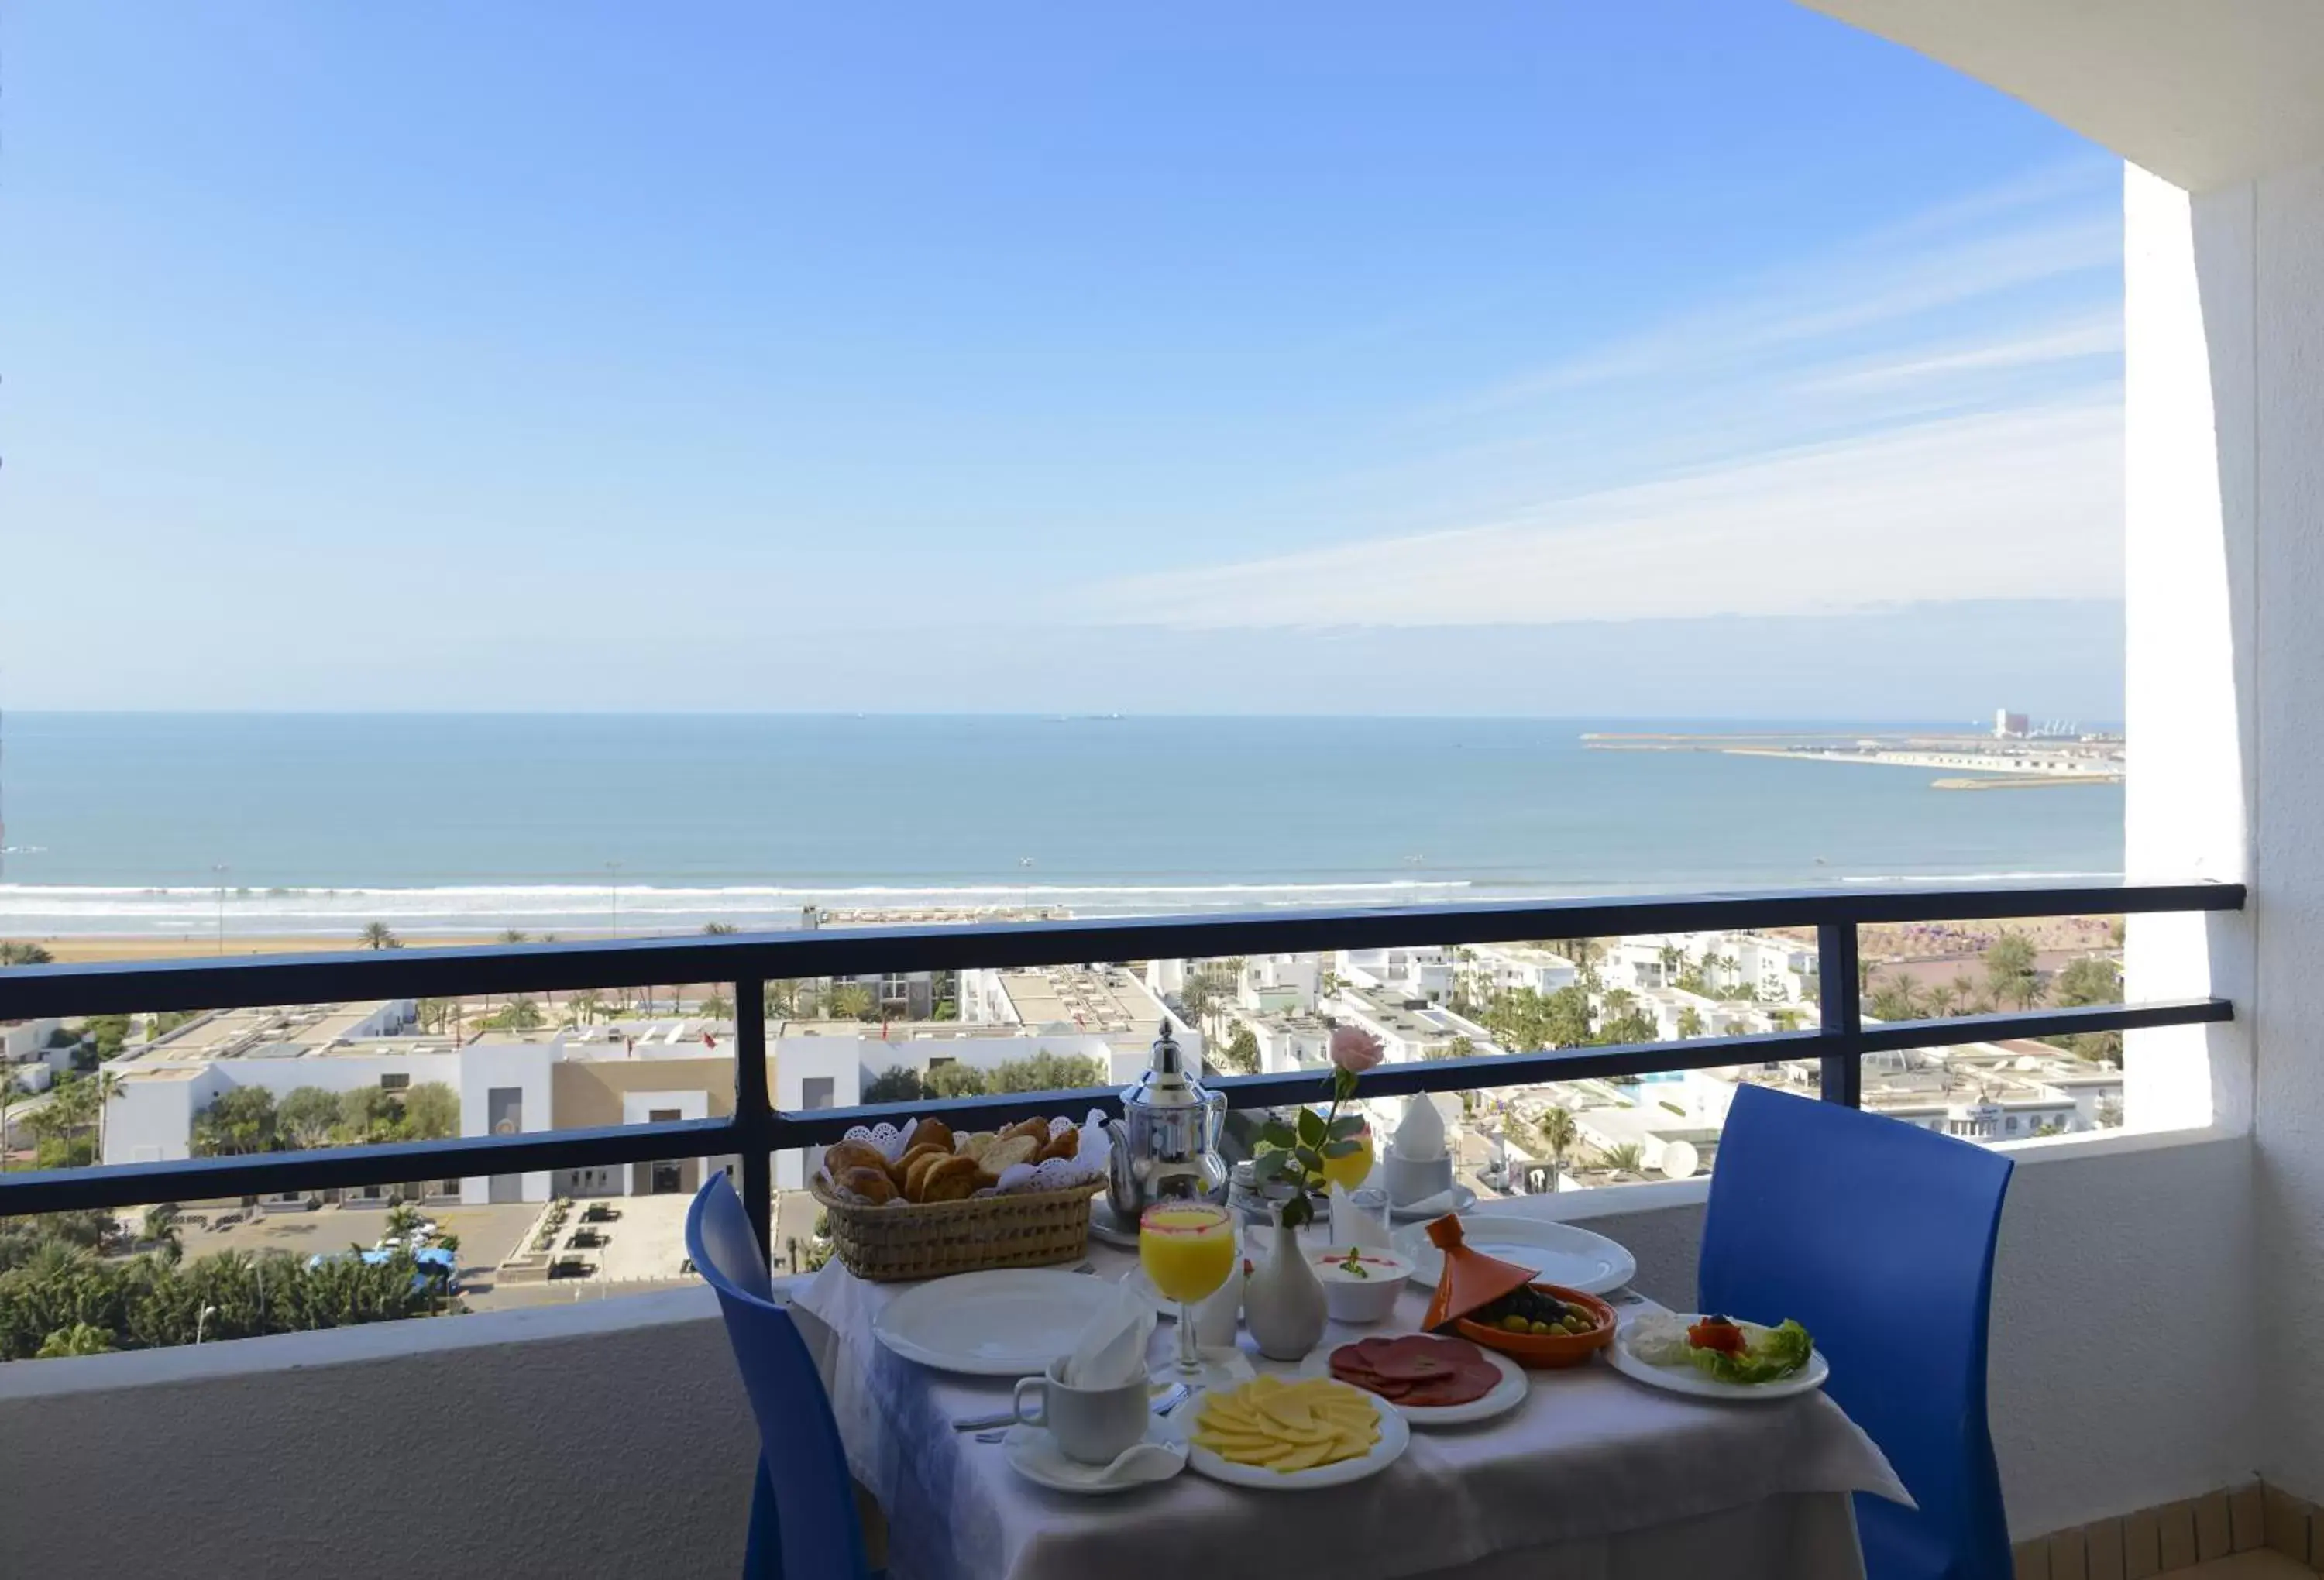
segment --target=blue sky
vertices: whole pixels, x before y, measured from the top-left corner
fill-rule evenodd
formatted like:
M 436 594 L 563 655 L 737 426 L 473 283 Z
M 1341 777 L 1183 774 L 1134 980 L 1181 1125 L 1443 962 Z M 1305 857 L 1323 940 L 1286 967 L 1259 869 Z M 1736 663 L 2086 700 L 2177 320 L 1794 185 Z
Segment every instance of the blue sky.
M 318 5 L 8 0 L 0 21 L 0 704 L 32 707 L 1305 711 L 1967 717 L 2004 700 L 2043 714 L 2113 715 L 2120 690 L 2119 164 L 2051 122 L 1925 61 L 1784 3 L 759 5 L 740 4 Z

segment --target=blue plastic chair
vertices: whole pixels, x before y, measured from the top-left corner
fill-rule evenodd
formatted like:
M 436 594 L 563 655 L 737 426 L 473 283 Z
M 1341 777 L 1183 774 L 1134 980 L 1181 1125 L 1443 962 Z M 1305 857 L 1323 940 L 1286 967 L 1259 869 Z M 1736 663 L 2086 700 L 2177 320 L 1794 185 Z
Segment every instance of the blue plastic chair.
M 727 1177 L 720 1173 L 699 1190 L 689 1208 L 685 1229 L 687 1251 L 700 1274 L 715 1291 L 760 1433 L 761 1453 L 754 1486 L 744 1572 L 749 1580 L 870 1580 L 851 1476 L 835 1418 L 816 1365 L 788 1312 L 772 1301 L 770 1276 L 743 1207 Z
M 1996 1239 L 2012 1161 L 1963 1141 L 1837 1105 L 1747 1086 L 1738 1091 L 1717 1153 L 1699 1266 L 1701 1309 L 1769 1323 L 1794 1317 L 1807 1326 L 1831 1364 L 1827 1391 L 1884 1452 L 1919 1508 L 1858 1494 L 1855 1508 L 1870 1580 L 2005 1580 L 2014 1570 L 1987 1409 L 1987 1326 Z

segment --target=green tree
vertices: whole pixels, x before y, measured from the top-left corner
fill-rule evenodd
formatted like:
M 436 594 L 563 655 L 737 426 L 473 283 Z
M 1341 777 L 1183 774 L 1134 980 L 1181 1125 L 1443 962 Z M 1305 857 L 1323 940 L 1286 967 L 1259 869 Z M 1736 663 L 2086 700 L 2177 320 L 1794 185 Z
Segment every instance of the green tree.
M 567 1012 L 569 1024 L 586 1027 L 595 1024 L 606 1013 L 606 1006 L 598 993 L 592 988 L 574 994 L 567 1001 Z
M 706 1018 L 715 1020 L 732 1019 L 734 1014 L 734 1005 L 723 995 L 714 994 L 700 1000 L 696 1006 L 699 1014 Z
M 2022 932 L 2006 929 L 1986 951 L 1983 960 L 1988 990 L 1994 1001 L 2028 1010 L 2042 1000 L 2043 993 L 2035 966 L 2036 954 L 2032 941 Z
M 1918 1018 L 1921 1002 L 1919 987 L 1914 979 L 1898 971 L 1881 978 L 1872 994 L 1869 1006 L 1875 1016 L 1883 1021 L 1892 1023 L 1906 1022 Z
M 0 940 L 0 967 L 53 964 L 53 956 L 50 951 L 39 944 Z
M 484 1021 L 483 1024 L 488 1028 L 518 1031 L 537 1029 L 543 1025 L 545 1018 L 539 1005 L 531 998 L 520 997 L 512 999 Z
M 338 1095 L 316 1086 L 296 1088 L 283 1096 L 276 1106 L 275 1128 L 279 1144 L 291 1150 L 309 1150 L 327 1144 L 340 1115 Z
M 1641 1147 L 1636 1143 L 1626 1143 L 1609 1149 L 1605 1154 L 1607 1167 L 1620 1172 L 1636 1173 L 1643 1172 Z
M 238 1087 L 223 1093 L 196 1115 L 192 1137 L 198 1155 L 240 1155 L 274 1150 L 278 1147 L 278 1118 L 272 1093 L 261 1087 Z
M 1001 1093 L 1077 1089 L 1102 1086 L 1105 1079 L 1105 1070 L 1094 1058 L 1075 1054 L 1061 1055 L 1044 1050 L 1025 1059 L 1004 1061 L 990 1071 L 991 1090 Z
M 173 1245 L 178 1242 L 180 1232 L 180 1222 L 181 1216 L 180 1208 L 174 1203 L 162 1203 L 147 1208 L 142 1217 L 143 1237 L 149 1241 Z
M 116 1055 L 126 1043 L 131 1028 L 130 1017 L 124 1014 L 87 1016 L 82 1024 L 83 1036 L 93 1045 L 96 1057 L 100 1061 L 109 1060 Z
M 2052 997 L 2061 1006 L 2072 1007 L 2120 1003 L 2125 998 L 2120 962 L 2108 958 L 2093 956 L 2071 960 L 2058 975 L 2052 985 Z M 2118 1066 L 2122 1058 L 2122 1034 L 2118 1030 L 2072 1034 L 2051 1041 L 2063 1045 L 2083 1057 Z
M 1677 1035 L 1683 1040 L 1702 1035 L 1706 1028 L 1705 1024 L 1699 1011 L 1692 1004 L 1682 1007 L 1676 1022 Z
M 499 942 L 505 945 L 521 945 L 530 942 L 530 934 L 525 931 L 513 928 L 503 930 L 499 936 Z
M 861 1094 L 862 1101 L 866 1104 L 920 1101 L 926 1095 L 923 1079 L 918 1071 L 908 1066 L 893 1066 L 863 1084 Z
M 878 1012 L 870 990 L 856 983 L 834 984 L 825 997 L 823 1012 L 825 1018 L 869 1021 L 878 1019 Z
M 1554 1106 L 1545 1111 L 1537 1124 L 1538 1133 L 1556 1171 L 1563 1172 L 1567 1156 L 1579 1141 L 1578 1125 L 1572 1112 L 1562 1107 Z
M 59 1358 L 110 1353 L 115 1349 L 109 1331 L 85 1322 L 76 1322 L 69 1327 L 58 1329 L 49 1334 L 34 1354 L 36 1358 Z
M 440 1034 L 456 1024 L 460 1018 L 461 1007 L 458 999 L 441 997 L 428 997 L 420 999 L 416 1006 L 416 1017 L 420 1024 Z
M 106 1124 L 111 1104 L 122 1089 L 122 1077 L 115 1071 L 102 1070 L 89 1077 L 88 1083 L 92 1092 L 94 1135 L 93 1158 L 102 1162 Z
M 1932 1018 L 1947 1018 L 1952 1015 L 1960 998 L 1959 991 L 1952 984 L 1941 982 L 1931 985 L 1926 991 L 1926 1001 L 1929 1013 Z
M 418 1141 L 448 1139 L 460 1134 L 461 1104 L 458 1093 L 452 1086 L 442 1082 L 422 1082 L 410 1087 L 402 1097 L 401 1130 L 404 1138 Z
M 1600 1025 L 1592 1040 L 1599 1044 L 1612 1046 L 1655 1043 L 1659 1040 L 1659 1029 L 1655 1018 L 1644 1009 L 1632 1008 L 1608 1017 Z
M 407 1202 L 396 1202 L 386 1213 L 383 1226 L 386 1235 L 392 1236 L 406 1236 L 418 1229 L 422 1220 L 422 1215 L 417 1208 Z
M 401 949 L 401 942 L 384 922 L 374 921 L 366 924 L 359 934 L 359 940 L 364 948 L 374 951 Z
M 734 924 L 714 921 L 705 924 L 702 929 L 703 934 L 710 936 L 727 936 L 735 934 L 740 931 Z
M 334 1131 L 334 1139 L 342 1144 L 360 1144 L 390 1141 L 397 1137 L 402 1116 L 396 1098 L 377 1086 L 353 1089 L 337 1094 L 340 1118 Z
M 958 1061 L 943 1064 L 932 1065 L 923 1081 L 926 1096 L 934 1098 L 951 1098 L 987 1095 L 989 1085 L 985 1073 L 980 1069 Z
M 1222 1070 L 1232 1073 L 1251 1074 L 1258 1072 L 1260 1058 L 1260 1049 L 1254 1032 L 1249 1025 L 1238 1024 L 1233 1033 L 1217 1052 L 1218 1064 Z

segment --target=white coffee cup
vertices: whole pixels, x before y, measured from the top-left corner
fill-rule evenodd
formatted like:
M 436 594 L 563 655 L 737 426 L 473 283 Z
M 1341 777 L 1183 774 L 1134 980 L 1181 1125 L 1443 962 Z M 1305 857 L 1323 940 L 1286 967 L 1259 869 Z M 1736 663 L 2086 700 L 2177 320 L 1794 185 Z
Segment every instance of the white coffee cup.
M 1051 1361 L 1043 1376 L 1020 1379 L 1016 1384 L 1011 1403 L 1019 1422 L 1047 1428 L 1065 1456 L 1085 1463 L 1105 1465 L 1147 1435 L 1150 1403 L 1148 1383 L 1142 1370 L 1129 1382 L 1110 1387 L 1089 1389 L 1074 1387 L 1063 1382 L 1064 1357 Z M 1027 1414 L 1027 1395 L 1031 1390 L 1039 1392 L 1038 1413 Z
M 1399 1157 L 1392 1152 L 1381 1160 L 1382 1180 L 1390 1201 L 1399 1206 L 1416 1202 L 1450 1189 L 1453 1182 L 1453 1165 L 1450 1155 L 1427 1161 Z

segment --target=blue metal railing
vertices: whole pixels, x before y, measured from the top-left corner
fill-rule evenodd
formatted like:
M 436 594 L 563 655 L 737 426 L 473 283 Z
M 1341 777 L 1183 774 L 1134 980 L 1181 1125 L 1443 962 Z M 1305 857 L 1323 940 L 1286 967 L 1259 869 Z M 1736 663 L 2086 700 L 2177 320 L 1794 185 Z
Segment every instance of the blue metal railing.
M 0 1216 L 732 1154 L 741 1158 L 743 1196 L 763 1245 L 770 1240 L 772 1152 L 837 1140 L 849 1126 L 911 1111 L 974 1125 L 1050 1113 L 1065 1105 L 1117 1108 L 1111 1090 L 1031 1093 L 800 1112 L 774 1109 L 768 1082 L 764 984 L 770 980 L 1131 960 L 1814 926 L 1825 999 L 1820 1029 L 1379 1066 L 1364 1079 L 1366 1092 L 1383 1096 L 1626 1076 L 1786 1059 L 1821 1059 L 1824 1097 L 1853 1105 L 1860 1099 L 1860 1058 L 1866 1052 L 2231 1020 L 2233 1005 L 2218 998 L 2027 1011 L 1863 1027 L 1857 988 L 1858 928 L 1877 923 L 2241 909 L 2241 885 L 2196 884 L 1984 887 L 1919 886 L 1557 901 L 1524 904 L 864 929 L 135 963 L 21 967 L 0 970 L 0 1018 L 244 1007 L 388 997 L 454 997 L 733 981 L 736 1015 L 734 1113 L 724 1118 L 0 1175 Z M 1217 1079 L 1234 1107 L 1270 1107 L 1321 1099 L 1324 1078 L 1304 1071 Z

